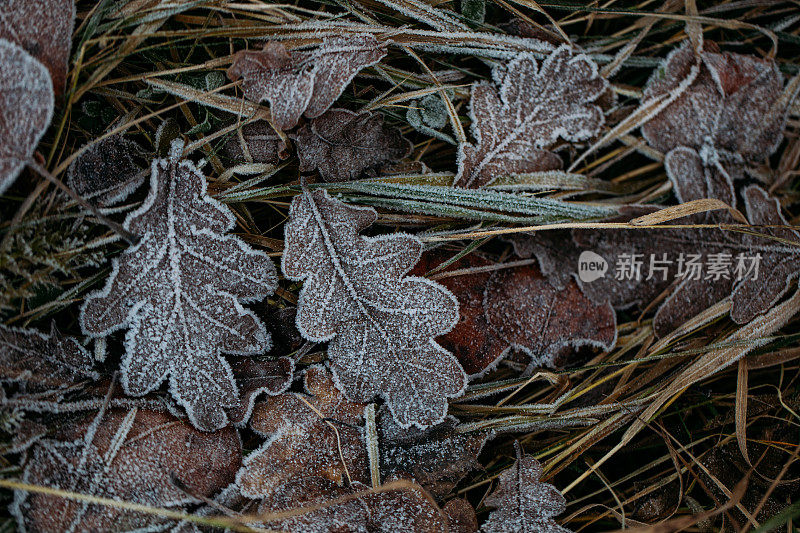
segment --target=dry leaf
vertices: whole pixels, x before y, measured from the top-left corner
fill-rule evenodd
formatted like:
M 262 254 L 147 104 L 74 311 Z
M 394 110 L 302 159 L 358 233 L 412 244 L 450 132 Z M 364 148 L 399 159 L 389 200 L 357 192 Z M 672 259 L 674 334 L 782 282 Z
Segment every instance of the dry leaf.
M 378 425 L 380 449 L 380 470 L 385 480 L 404 478 L 412 479 L 428 491 L 438 500 L 448 495 L 462 478 L 473 470 L 480 467 L 477 458 L 490 436 L 486 432 L 457 433 L 458 420 L 450 415 L 441 423 L 425 430 L 414 428 L 403 429 L 396 424 L 388 412 L 382 409 Z
M 0 78 L 0 124 L 3 124 L 4 133 L 0 141 L 0 194 L 6 191 L 18 176 L 34 152 L 39 141 L 49 125 L 53 114 L 54 100 L 53 88 L 49 73 L 43 65 L 24 50 L 15 44 L 0 38 L 0 64 L 3 74 Z
M 340 485 L 351 480 L 368 481 L 366 448 L 362 434 L 364 404 L 350 402 L 337 390 L 329 372 L 321 366 L 313 366 L 306 371 L 304 379 L 307 394 L 287 393 L 269 398 L 264 402 L 256 404 L 250 424 L 253 429 L 269 439 L 246 458 L 236 480 L 243 495 L 252 498 L 270 498 L 288 481 L 310 478 L 324 478 Z
M 74 0 L 3 0 L 0 4 L 0 39 L 6 39 L 17 44 L 33 56 L 49 70 L 55 95 L 59 96 L 63 94 L 65 88 L 75 15 Z M 5 56 L 5 51 L 0 56 Z
M 566 507 L 565 499 L 553 485 L 539 482 L 542 472 L 540 464 L 530 455 L 518 457 L 514 465 L 500 475 L 496 489 L 484 501 L 484 505 L 497 508 L 489 516 L 481 529 L 482 533 L 564 533 L 569 531 L 556 523 L 552 518 L 562 513 Z
M 237 164 L 246 163 L 258 163 L 277 164 L 288 156 L 285 144 L 267 121 L 259 120 L 244 125 L 236 130 L 227 141 L 223 148 L 225 155 Z
M 171 394 L 186 410 L 195 427 L 210 431 L 222 427 L 228 422 L 224 409 L 238 406 L 238 394 L 231 370 L 219 352 L 242 355 L 262 353 L 270 347 L 269 336 L 260 320 L 241 303 L 261 299 L 275 291 L 277 277 L 273 264 L 266 254 L 252 249 L 243 241 L 226 233 L 235 226 L 235 218 L 229 209 L 206 194 L 206 178 L 192 162 L 180 159 L 182 143 L 173 143 L 171 157 L 154 161 L 151 179 L 151 191 L 142 206 L 127 217 L 123 227 L 141 237 L 140 241 L 113 261 L 113 270 L 104 289 L 88 295 L 81 311 L 81 324 L 84 334 L 101 338 L 119 329 L 128 329 L 121 381 L 127 394 L 143 395 L 159 386 L 169 376 Z
M 99 380 L 99 374 L 93 370 L 94 361 L 92 356 L 76 339 L 62 335 L 52 322 L 50 334 L 46 335 L 34 329 L 11 328 L 0 324 L 0 381 L 24 383 L 28 392 L 44 391 L 61 388 L 85 379 Z
M 285 247 L 282 263 L 283 275 L 294 281 L 305 281 L 298 305 L 297 326 L 304 337 L 313 342 L 329 341 L 328 354 L 336 383 L 351 401 L 367 402 L 380 394 L 387 402 L 400 427 L 418 426 L 424 428 L 442 421 L 447 413 L 448 399 L 461 395 L 466 385 L 466 375 L 455 357 L 432 339 L 451 330 L 458 320 L 458 303 L 454 296 L 442 286 L 423 278 L 404 276 L 420 258 L 423 244 L 415 237 L 401 233 L 367 238 L 358 234 L 377 219 L 374 209 L 350 206 L 329 197 L 323 189 L 312 192 L 305 191 L 293 201 L 285 231 Z
M 244 95 L 250 100 L 255 102 L 270 101 L 273 121 L 278 128 L 285 130 L 293 128 L 304 113 L 307 118 L 314 118 L 323 114 L 335 101 L 360 70 L 379 62 L 387 53 L 386 44 L 378 41 L 370 34 L 358 35 L 346 35 L 324 38 L 318 47 L 309 51 L 287 51 L 283 44 L 269 41 L 261 51 L 240 51 L 234 57 L 233 63 L 227 72 L 230 79 L 234 81 L 243 78 Z
M 240 464 L 241 446 L 235 430 L 230 428 L 213 433 L 203 433 L 166 413 L 134 409 L 130 411 L 113 410 L 104 415 L 80 417 L 60 426 L 53 437 L 40 440 L 30 448 L 22 476 L 22 482 L 127 502 L 163 508 L 178 509 L 199 502 L 176 485 L 176 480 L 192 494 L 208 498 L 229 484 Z M 24 531 L 115 531 L 151 528 L 160 523 L 163 529 L 169 521 L 161 517 L 37 493 L 16 492 L 11 511 Z
M 357 179 L 363 171 L 380 164 L 401 159 L 411 152 L 412 144 L 404 138 L 398 129 L 384 126 L 382 114 L 368 112 L 360 114 L 344 109 L 331 109 L 321 116 L 310 121 L 290 136 L 296 142 L 300 164 L 300 170 L 305 172 L 318 169 L 324 180 L 336 182 Z
M 251 358 L 236 358 L 232 363 L 232 369 L 240 391 L 240 404 L 235 408 L 230 410 L 228 414 L 232 423 L 238 426 L 245 425 L 250 418 L 257 398 L 262 394 L 273 396 L 284 392 L 292 385 L 294 370 L 294 361 L 287 357 L 281 357 L 276 359 L 258 360 Z
M 456 498 L 449 501 L 443 506 L 442 510 L 446 516 L 448 524 L 448 533 L 476 533 L 479 528 L 477 517 L 474 509 L 470 503 L 464 499 Z
M 73 191 L 101 206 L 106 207 L 122 201 L 142 185 L 146 176 L 141 165 L 137 161 L 143 156 L 143 150 L 138 144 L 120 135 L 114 135 L 92 145 L 70 165 L 66 181 Z
M 561 46 L 543 61 L 540 67 L 532 54 L 523 53 L 503 67 L 495 70 L 493 76 L 500 90 L 482 82 L 473 86 L 471 105 L 472 131 L 478 144 L 461 144 L 459 148 L 459 167 L 454 184 L 459 187 L 476 188 L 488 185 L 501 176 L 561 168 L 561 158 L 548 150 L 560 138 L 574 142 L 588 139 L 598 134 L 603 124 L 603 112 L 594 103 L 607 87 L 607 81 L 599 76 L 596 64 L 586 55 L 573 53 L 569 47 Z

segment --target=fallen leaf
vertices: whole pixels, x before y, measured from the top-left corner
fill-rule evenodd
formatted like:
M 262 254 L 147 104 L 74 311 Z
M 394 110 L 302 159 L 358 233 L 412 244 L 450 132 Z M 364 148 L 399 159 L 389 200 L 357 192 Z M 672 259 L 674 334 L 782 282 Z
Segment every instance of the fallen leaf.
M 52 322 L 49 336 L 34 329 L 13 328 L 0 324 L 0 381 L 24 383 L 27 392 L 45 391 L 66 387 L 78 381 L 87 379 L 98 380 L 100 375 L 94 371 L 94 361 L 92 356 L 75 338 L 63 336 Z
M 418 483 L 438 500 L 448 495 L 458 483 L 471 471 L 480 467 L 477 458 L 490 436 L 487 432 L 461 433 L 457 432 L 458 420 L 450 415 L 445 421 L 425 430 L 414 428 L 405 429 L 398 426 L 388 412 L 382 409 L 378 424 L 380 451 L 380 471 L 385 480 L 408 478 Z
M 488 185 L 501 176 L 561 168 L 561 158 L 548 150 L 560 138 L 573 142 L 588 139 L 598 134 L 604 122 L 602 110 L 594 103 L 607 87 L 607 81 L 599 76 L 596 64 L 585 54 L 574 54 L 568 46 L 560 46 L 539 65 L 532 54 L 523 53 L 503 67 L 496 69 L 492 74 L 500 90 L 487 83 L 473 85 L 470 111 L 472 122 L 472 132 L 478 144 L 463 143 L 459 146 L 458 171 L 453 185 L 468 188 L 478 188 Z
M 0 64 L 4 73 L 0 80 L 0 124 L 3 124 L 4 133 L 0 141 L 0 194 L 6 191 L 10 185 L 14 182 L 33 154 L 39 141 L 49 125 L 53 114 L 54 100 L 53 88 L 50 76 L 44 66 L 20 47 L 0 37 Z
M 495 491 L 485 498 L 484 505 L 495 508 L 480 530 L 484 533 L 506 533 L 510 532 L 527 533 L 561 533 L 570 531 L 556 523 L 552 518 L 565 511 L 566 501 L 559 491 L 551 485 L 539 481 L 542 471 L 540 464 L 530 455 L 518 457 L 514 465 L 500 475 Z
M 70 165 L 66 181 L 73 191 L 103 207 L 113 205 L 124 200 L 144 182 L 146 174 L 139 162 L 144 152 L 138 144 L 120 135 L 115 135 L 106 138 L 92 145 Z
M 128 329 L 122 363 L 121 382 L 126 393 L 139 396 L 156 389 L 169 375 L 170 391 L 178 403 L 185 407 L 195 427 L 210 431 L 223 427 L 228 422 L 224 408 L 237 407 L 239 398 L 231 369 L 219 352 L 241 355 L 262 353 L 270 347 L 269 336 L 260 320 L 241 303 L 261 299 L 274 291 L 277 280 L 274 265 L 265 253 L 254 250 L 237 237 L 225 234 L 235 226 L 235 219 L 229 209 L 206 194 L 206 178 L 192 162 L 179 159 L 184 145 L 177 140 L 168 159 L 155 160 L 151 177 L 151 190 L 143 205 L 126 218 L 124 228 L 140 237 L 140 241 L 114 260 L 112 272 L 104 289 L 88 295 L 81 310 L 81 325 L 85 334 L 99 339 L 119 329 Z
M 241 446 L 235 430 L 230 428 L 213 433 L 204 433 L 166 413 L 134 409 L 130 411 L 116 409 L 108 412 L 74 418 L 58 427 L 53 436 L 39 440 L 30 448 L 21 478 L 26 483 L 144 505 L 179 510 L 200 501 L 178 487 L 185 486 L 190 494 L 208 498 L 229 484 L 240 464 Z M 10 510 L 22 528 L 29 531 L 114 531 L 161 527 L 171 522 L 158 516 L 72 500 L 61 497 L 17 490 Z
M 319 117 L 311 120 L 289 136 L 296 142 L 301 171 L 305 172 L 318 169 L 324 180 L 337 182 L 356 179 L 366 170 L 380 164 L 401 159 L 411 152 L 412 144 L 404 138 L 399 130 L 384 125 L 382 115 L 368 112 L 360 114 L 344 109 L 331 109 Z
M 317 48 L 307 51 L 287 51 L 283 44 L 269 41 L 261 51 L 240 51 L 234 57 L 233 62 L 227 73 L 231 80 L 243 79 L 244 94 L 250 100 L 256 102 L 269 101 L 274 123 L 279 129 L 286 130 L 295 127 L 302 114 L 311 119 L 322 115 L 335 101 L 359 71 L 380 61 L 387 53 L 386 44 L 375 39 L 372 35 L 346 35 L 324 38 Z
M 366 450 L 362 434 L 364 404 L 350 402 L 336 389 L 332 376 L 323 366 L 313 366 L 306 370 L 304 381 L 307 394 L 287 393 L 271 397 L 255 406 L 250 424 L 255 431 L 267 438 L 265 443 L 246 457 L 235 479 L 243 495 L 252 498 L 269 498 L 289 481 L 310 478 L 324 478 L 338 484 L 351 481 L 365 481 L 369 479 Z
M 255 163 L 278 164 L 280 160 L 286 158 L 286 145 L 267 121 L 259 120 L 244 125 L 236 130 L 226 142 L 223 148 L 225 155 L 237 164 L 248 163 Z
M 411 235 L 400 233 L 367 238 L 358 234 L 376 220 L 377 214 L 373 209 L 348 205 L 333 199 L 323 189 L 311 192 L 305 191 L 292 202 L 289 221 L 285 227 L 285 248 L 282 261 L 283 275 L 294 281 L 305 281 L 298 304 L 297 326 L 304 337 L 313 342 L 329 341 L 328 354 L 336 383 L 350 400 L 367 403 L 378 394 L 386 400 L 395 419 L 401 427 L 428 427 L 444 420 L 449 399 L 461 395 L 466 387 L 466 375 L 455 357 L 432 339 L 451 330 L 458 321 L 458 303 L 454 296 L 442 286 L 424 278 L 404 276 L 421 257 L 422 243 Z
M 449 501 L 443 506 L 442 510 L 446 516 L 448 523 L 448 533 L 476 533 L 479 528 L 477 517 L 474 508 L 466 499 L 456 498 Z
M 0 39 L 6 39 L 20 46 L 33 56 L 49 70 L 55 96 L 61 96 L 65 89 L 75 16 L 74 0 L 3 0 L 0 16 Z
M 232 423 L 238 426 L 245 425 L 252 414 L 256 399 L 262 394 L 273 396 L 285 392 L 291 385 L 293 380 L 294 366 L 293 360 L 287 357 L 281 357 L 276 359 L 258 360 L 251 358 L 238 358 L 234 360 L 231 366 L 240 391 L 240 402 L 238 406 L 230 410 L 228 414 Z

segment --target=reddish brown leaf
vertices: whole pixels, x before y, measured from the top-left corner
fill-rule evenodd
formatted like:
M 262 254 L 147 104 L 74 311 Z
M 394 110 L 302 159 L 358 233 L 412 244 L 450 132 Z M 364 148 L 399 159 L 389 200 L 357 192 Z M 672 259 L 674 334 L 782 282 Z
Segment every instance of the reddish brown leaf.
M 269 439 L 247 457 L 236 479 L 243 495 L 253 498 L 268 498 L 289 480 L 321 477 L 340 484 L 349 480 L 368 481 L 366 449 L 362 436 L 363 410 L 366 405 L 347 401 L 335 387 L 331 374 L 321 366 L 308 368 L 304 377 L 307 394 L 287 393 L 269 398 L 264 402 L 256 404 L 250 424 L 253 429 Z
M 176 485 L 176 481 L 192 494 L 208 498 L 230 483 L 241 461 L 241 447 L 236 431 L 230 428 L 214 433 L 202 433 L 186 423 L 166 413 L 135 409 L 130 411 L 113 410 L 104 415 L 80 417 L 60 426 L 53 437 L 40 440 L 31 447 L 22 475 L 22 482 L 155 507 L 178 509 L 199 502 Z M 11 511 L 20 524 L 29 531 L 115 531 L 145 528 L 170 522 L 162 517 L 94 504 L 89 504 L 49 495 L 16 491 Z
M 238 358 L 234 360 L 231 366 L 240 391 L 240 402 L 238 406 L 230 410 L 228 414 L 232 423 L 238 426 L 246 424 L 252 413 L 257 397 L 262 394 L 273 396 L 285 392 L 291 385 L 293 379 L 294 367 L 294 361 L 286 356 L 275 359 L 259 360 L 248 358 Z
M 139 163 L 144 152 L 138 144 L 120 135 L 114 135 L 92 145 L 70 165 L 66 181 L 73 191 L 101 206 L 105 207 L 122 201 L 144 183 L 146 175 L 143 166 Z
M 382 115 L 375 113 L 366 113 L 358 114 L 345 109 L 331 109 L 321 116 L 310 121 L 289 137 L 296 141 L 301 171 L 319 170 L 322 177 L 327 181 L 345 181 L 358 178 L 365 170 L 390 161 L 396 161 L 408 155 L 412 148 L 411 143 L 403 137 L 399 130 L 384 125 Z
M 241 51 L 236 54 L 227 75 L 234 81 L 242 78 L 245 97 L 256 102 L 269 101 L 275 125 L 284 130 L 293 129 L 302 114 L 311 119 L 322 115 L 342 93 L 344 89 L 362 69 L 377 63 L 386 55 L 386 44 L 378 41 L 371 34 L 326 37 L 318 47 L 309 51 L 287 51 L 282 43 L 268 42 L 262 51 Z
M 491 184 L 496 178 L 513 174 L 555 169 L 561 167 L 561 158 L 547 150 L 560 138 L 575 142 L 596 136 L 603 124 L 602 110 L 593 103 L 607 89 L 607 82 L 599 76 L 595 63 L 586 55 L 573 53 L 569 47 L 563 46 L 554 51 L 540 66 L 533 55 L 523 53 L 506 65 L 495 70 L 493 76 L 500 89 L 484 83 L 473 86 L 471 105 L 472 131 L 478 144 L 461 144 L 459 148 L 459 166 L 454 185 L 469 188 L 476 188 Z
M 46 66 L 52 78 L 54 92 L 57 97 L 63 94 L 65 88 L 75 15 L 74 0 L 1 0 L 0 5 L 0 39 L 6 39 L 19 45 Z
M 443 506 L 442 510 L 447 517 L 449 533 L 476 533 L 479 527 L 477 517 L 474 509 L 470 503 L 464 499 L 456 498 L 449 501 Z

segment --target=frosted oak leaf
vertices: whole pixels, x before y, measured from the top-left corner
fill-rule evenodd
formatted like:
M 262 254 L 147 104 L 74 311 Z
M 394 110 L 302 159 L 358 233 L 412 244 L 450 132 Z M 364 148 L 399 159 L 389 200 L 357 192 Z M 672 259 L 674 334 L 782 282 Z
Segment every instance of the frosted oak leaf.
M 0 68 L 2 72 L 0 79 L 0 124 L 3 124 L 3 134 L 0 138 L 0 195 L 4 192 L 16 179 L 33 153 L 39 141 L 49 125 L 52 117 L 54 105 L 54 96 L 52 82 L 46 68 L 26 51 L 12 42 L 0 38 Z
M 305 282 L 298 304 L 297 325 L 304 337 L 314 342 L 330 341 L 328 355 L 335 381 L 351 401 L 367 402 L 379 394 L 386 400 L 397 423 L 406 428 L 413 424 L 423 428 L 443 421 L 447 411 L 447 399 L 461 395 L 466 385 L 466 375 L 455 357 L 436 343 L 433 338 L 451 331 L 458 319 L 458 303 L 454 296 L 442 286 L 423 278 L 405 275 L 421 257 L 422 243 L 411 235 L 400 233 L 368 238 L 359 234 L 377 219 L 374 209 L 351 206 L 330 198 L 324 190 L 310 192 L 305 191 L 292 202 L 289 221 L 285 227 L 285 248 L 281 268 L 288 279 Z
M 267 438 L 266 442 L 247 457 L 236 479 L 243 495 L 253 498 L 266 498 L 276 493 L 287 481 L 311 478 L 323 478 L 338 484 L 351 480 L 368 481 L 366 449 L 359 425 L 363 423 L 364 404 L 347 401 L 336 388 L 330 374 L 324 367 L 314 366 L 307 369 L 304 379 L 307 394 L 285 393 L 256 404 L 250 425 L 257 432 Z
M 385 126 L 381 115 L 377 113 L 355 113 L 345 109 L 331 109 L 321 116 L 310 121 L 289 136 L 296 141 L 301 171 L 319 170 L 322 177 L 327 181 L 345 181 L 358 178 L 363 171 L 380 164 L 401 159 L 410 153 L 412 146 L 410 142 L 404 138 L 399 130 Z
M 302 114 L 309 118 L 319 117 L 333 104 L 347 86 L 361 70 L 379 62 L 387 53 L 386 44 L 377 40 L 371 35 L 349 35 L 324 38 L 317 48 L 307 51 L 287 51 L 283 44 L 269 41 L 261 51 L 240 51 L 234 57 L 233 63 L 227 72 L 231 80 L 243 79 L 244 94 L 250 100 L 257 102 L 268 101 L 271 107 L 272 117 L 276 126 L 284 130 L 294 128 Z
M 17 44 L 37 59 L 49 70 L 55 95 L 60 96 L 65 89 L 75 16 L 74 0 L 0 0 L 0 39 L 6 39 Z
M 252 249 L 237 237 L 225 234 L 236 225 L 231 210 L 206 195 L 206 178 L 192 162 L 180 159 L 182 143 L 175 142 L 169 158 L 154 160 L 150 180 L 151 190 L 143 205 L 126 218 L 124 228 L 141 237 L 140 241 L 113 261 L 113 270 L 103 290 L 89 294 L 81 310 L 81 325 L 85 334 L 100 338 L 120 329 L 128 329 L 122 365 L 121 382 L 126 393 L 139 396 L 151 391 L 168 378 L 172 395 L 186 410 L 195 427 L 211 431 L 227 424 L 225 409 L 238 406 L 238 393 L 230 367 L 219 352 L 244 355 L 262 353 L 270 347 L 270 340 L 264 326 L 254 313 L 244 308 L 241 303 L 262 299 L 276 288 L 276 269 L 266 254 Z
M 181 510 L 200 501 L 189 494 L 205 497 L 212 496 L 230 483 L 241 461 L 241 444 L 235 430 L 230 427 L 214 433 L 200 432 L 187 423 L 166 413 L 135 409 L 130 410 L 114 409 L 108 412 L 72 418 L 58 427 L 52 437 L 43 438 L 31 446 L 21 478 L 23 482 L 31 484 L 150 506 Z M 90 504 L 45 494 L 16 491 L 11 511 L 17 520 L 21 531 L 128 531 L 140 528 L 150 531 L 164 531 L 171 522 L 163 517 L 96 504 Z M 188 494 L 176 484 L 176 480 L 188 489 Z
M 548 150 L 560 138 L 572 142 L 585 140 L 597 135 L 604 122 L 603 112 L 594 102 L 607 90 L 607 81 L 599 76 L 596 64 L 586 55 L 573 53 L 568 46 L 562 46 L 551 53 L 540 65 L 532 54 L 524 53 L 492 73 L 499 90 L 487 83 L 479 83 L 473 86 L 470 107 L 472 123 L 471 131 L 477 142 L 473 144 L 464 143 L 459 146 L 458 169 L 454 184 L 459 187 L 476 188 L 488 185 L 501 176 L 560 168 L 562 164 L 560 157 Z

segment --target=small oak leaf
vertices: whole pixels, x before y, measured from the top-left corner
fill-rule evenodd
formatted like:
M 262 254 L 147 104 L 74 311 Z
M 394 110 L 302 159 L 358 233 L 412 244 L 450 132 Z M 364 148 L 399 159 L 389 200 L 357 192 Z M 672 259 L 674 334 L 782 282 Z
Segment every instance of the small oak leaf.
M 22 476 L 25 483 L 143 505 L 179 510 L 200 501 L 190 496 L 210 497 L 229 484 L 241 462 L 241 444 L 235 430 L 230 427 L 214 433 L 203 433 L 167 413 L 134 409 L 130 411 L 115 409 L 95 416 L 82 416 L 60 425 L 53 437 L 43 438 L 31 446 Z M 62 497 L 17 490 L 10 510 L 24 531 L 126 531 L 141 528 L 153 531 L 167 526 L 171 521 L 155 515 L 66 499 Z
M 345 109 L 331 109 L 319 117 L 311 120 L 289 136 L 296 142 L 301 171 L 310 171 L 317 168 L 324 180 L 336 182 L 357 179 L 364 170 L 380 164 L 401 159 L 411 152 L 412 144 L 404 138 L 399 130 L 384 125 L 382 115 L 368 112 L 359 114 Z
M 454 296 L 442 286 L 424 278 L 404 276 L 421 257 L 422 242 L 411 235 L 400 233 L 367 238 L 358 233 L 376 221 L 377 214 L 374 209 L 350 206 L 331 198 L 323 189 L 311 192 L 305 191 L 292 202 L 289 221 L 285 227 L 285 248 L 282 260 L 283 275 L 294 281 L 305 281 L 298 304 L 297 325 L 304 337 L 313 342 L 330 341 L 328 353 L 335 382 L 351 401 L 368 402 L 380 394 L 386 401 L 400 427 L 418 426 L 424 428 L 442 421 L 447 413 L 448 399 L 461 395 L 466 387 L 466 375 L 455 357 L 436 343 L 433 338 L 451 331 L 458 319 L 458 303 Z
M 237 129 L 224 145 L 223 149 L 226 156 L 236 163 L 258 163 L 277 164 L 288 156 L 286 152 L 286 145 L 267 121 L 259 120 L 247 124 Z
M 309 118 L 314 118 L 323 114 L 341 94 L 345 88 L 361 70 L 379 62 L 387 53 L 386 44 L 378 41 L 371 34 L 325 37 L 318 47 L 309 51 L 287 51 L 283 44 L 269 41 L 261 51 L 240 51 L 234 57 L 233 63 L 227 72 L 230 80 L 244 79 L 244 94 L 249 100 L 257 102 L 269 101 L 273 120 L 276 126 L 283 130 L 294 128 L 302 114 Z
M 539 481 L 542 471 L 540 464 L 532 456 L 526 455 L 518 458 L 514 465 L 500 475 L 497 487 L 484 501 L 485 505 L 496 508 L 483 525 L 481 531 L 485 533 L 565 533 L 569 531 L 556 523 L 552 518 L 562 513 L 566 507 L 566 501 L 559 491 L 551 485 Z
M 238 426 L 246 424 L 252 414 L 256 399 L 262 394 L 273 396 L 283 393 L 290 387 L 293 380 L 294 368 L 294 361 L 287 357 L 281 357 L 276 359 L 258 360 L 251 358 L 236 358 L 232 364 L 232 369 L 241 393 L 241 397 L 239 405 L 228 413 L 232 423 Z
M 93 201 L 103 207 L 109 206 L 122 201 L 137 189 L 144 182 L 146 175 L 138 161 L 144 152 L 138 144 L 119 135 L 115 135 L 106 138 L 92 145 L 75 160 L 69 168 L 66 183 L 78 194 Z
M 501 176 L 561 168 L 562 160 L 548 149 L 560 138 L 574 142 L 588 139 L 598 134 L 604 121 L 600 107 L 594 103 L 607 88 L 607 81 L 599 76 L 596 64 L 585 54 L 574 54 L 567 45 L 556 49 L 539 66 L 533 54 L 522 54 L 503 67 L 495 70 L 494 77 L 500 87 L 499 91 L 489 84 L 481 83 L 474 85 L 470 107 L 473 134 L 478 144 L 463 144 L 459 145 L 458 170 L 454 184 L 459 187 L 476 188 L 488 185 Z
M 100 338 L 120 329 L 128 329 L 122 365 L 121 382 L 126 393 L 139 396 L 152 391 L 168 377 L 172 395 L 186 410 L 195 427 L 210 431 L 224 426 L 228 422 L 224 409 L 238 406 L 238 395 L 231 369 L 219 352 L 242 355 L 263 353 L 270 345 L 269 336 L 260 320 L 241 303 L 261 299 L 273 292 L 277 282 L 275 268 L 266 254 L 253 249 L 236 237 L 225 234 L 235 226 L 235 219 L 229 209 L 206 194 L 206 178 L 192 162 L 180 159 L 182 142 L 174 142 L 170 158 L 154 160 L 152 169 L 150 193 L 141 207 L 126 217 L 124 228 L 141 237 L 140 241 L 114 260 L 112 273 L 104 289 L 88 295 L 81 311 L 81 324 L 84 334 Z
M 0 381 L 20 382 L 25 383 L 27 392 L 45 391 L 65 387 L 82 379 L 99 379 L 99 375 L 93 369 L 93 357 L 76 339 L 62 335 L 53 322 L 49 336 L 36 330 L 16 328 L 0 325 Z
M 365 405 L 348 401 L 336 388 L 330 374 L 323 366 L 313 366 L 306 371 L 304 379 L 307 394 L 286 393 L 268 398 L 266 402 L 256 404 L 250 424 L 255 431 L 269 439 L 246 458 L 235 479 L 243 495 L 252 498 L 269 498 L 288 481 L 309 478 L 324 478 L 340 485 L 349 479 L 368 481 L 366 448 L 362 434 L 363 412 Z
M 63 94 L 65 88 L 75 15 L 74 0 L 0 0 L 0 39 L 6 39 L 17 44 L 33 56 L 48 69 L 52 78 L 53 89 L 56 96 Z
M 39 141 L 49 125 L 52 117 L 54 105 L 53 85 L 46 68 L 37 60 L 16 44 L 0 38 L 0 67 L 2 71 L 0 78 L 0 122 L 3 126 L 4 131 L 0 141 L 0 195 L 4 192 L 16 179 L 33 153 Z

